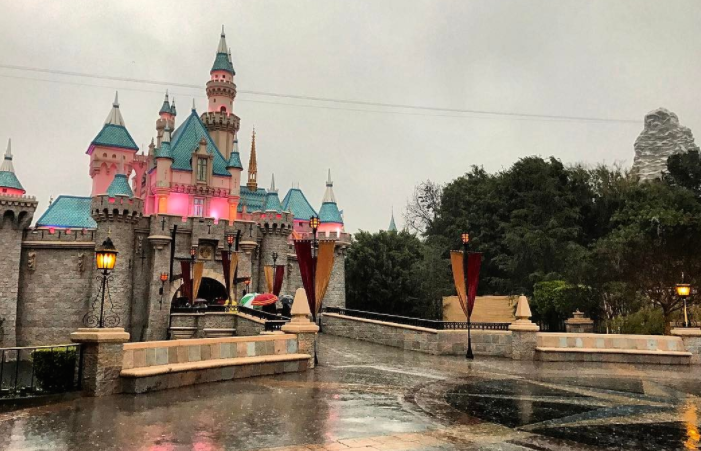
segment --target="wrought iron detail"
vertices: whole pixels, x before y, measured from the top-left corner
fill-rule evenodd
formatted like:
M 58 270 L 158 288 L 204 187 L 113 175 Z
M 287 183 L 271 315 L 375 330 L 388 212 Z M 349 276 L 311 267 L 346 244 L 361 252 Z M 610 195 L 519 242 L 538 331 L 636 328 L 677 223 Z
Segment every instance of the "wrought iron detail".
M 468 330 L 468 322 L 458 322 L 434 320 L 408 317 L 356 310 L 334 307 L 323 307 L 322 312 L 331 313 L 353 317 L 393 323 L 438 330 Z M 510 323 L 499 323 L 471 322 L 470 327 L 477 330 L 508 330 Z
M 88 311 L 84 316 L 82 321 L 85 326 L 90 328 L 105 327 L 111 328 L 119 326 L 121 322 L 118 308 L 116 308 L 111 298 L 109 287 L 109 283 L 112 278 L 111 274 L 103 274 L 96 276 L 96 280 L 100 283 L 100 288 L 95 296 L 90 302 L 90 306 Z

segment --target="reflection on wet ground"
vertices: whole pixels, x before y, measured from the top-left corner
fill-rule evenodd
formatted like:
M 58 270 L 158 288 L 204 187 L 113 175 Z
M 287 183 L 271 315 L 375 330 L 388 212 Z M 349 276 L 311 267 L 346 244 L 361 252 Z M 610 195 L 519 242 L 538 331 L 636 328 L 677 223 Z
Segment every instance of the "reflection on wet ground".
M 87 398 L 0 415 L 0 450 L 134 450 L 167 451 L 192 450 L 281 450 L 294 451 L 351 449 L 374 450 L 560 450 L 627 449 L 650 450 L 699 449 L 699 397 L 701 386 L 694 367 L 647 367 L 619 364 L 570 364 L 527 362 L 482 358 L 469 362 L 460 357 L 432 356 L 340 338 L 323 336 L 320 348 L 321 367 L 307 373 L 215 383 L 137 396 L 125 395 L 106 398 Z

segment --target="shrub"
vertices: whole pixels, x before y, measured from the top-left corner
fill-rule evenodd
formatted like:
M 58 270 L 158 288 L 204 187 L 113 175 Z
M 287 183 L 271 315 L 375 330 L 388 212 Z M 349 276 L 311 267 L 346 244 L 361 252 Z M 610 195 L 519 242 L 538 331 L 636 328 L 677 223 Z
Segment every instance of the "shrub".
M 67 391 L 73 388 L 75 377 L 75 372 L 77 357 L 77 350 L 74 348 L 46 348 L 44 349 L 36 349 L 32 355 L 35 376 L 39 386 L 44 390 L 51 393 L 55 393 Z
M 644 308 L 631 314 L 614 318 L 608 322 L 609 333 L 631 334 L 654 335 L 660 335 L 664 334 L 665 325 L 662 309 L 658 308 Z

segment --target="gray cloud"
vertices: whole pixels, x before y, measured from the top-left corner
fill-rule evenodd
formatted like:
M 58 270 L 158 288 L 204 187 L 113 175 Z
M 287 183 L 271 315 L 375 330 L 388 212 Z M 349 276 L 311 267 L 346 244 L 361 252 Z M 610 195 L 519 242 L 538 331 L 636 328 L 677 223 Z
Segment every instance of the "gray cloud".
M 638 123 L 529 120 L 467 114 L 425 112 L 335 104 L 324 105 L 314 102 L 239 94 L 234 108 L 242 119 L 241 148 L 247 162 L 251 127 L 256 125 L 260 180 L 267 184 L 273 171 L 282 194 L 297 181 L 315 206 L 322 200 L 326 168 L 332 170 L 339 207 L 344 210 L 348 230 L 387 228 L 392 204 L 399 214 L 415 183 L 426 178 L 444 183 L 465 172 L 472 163 L 493 171 L 510 166 L 519 157 L 535 154 L 556 156 L 566 162 L 632 162 L 634 140 L 642 129 L 643 114 L 661 105 L 673 110 L 692 131 L 700 130 L 701 61 L 696 57 L 700 40 L 701 6 L 696 0 L 663 2 L 649 0 L 451 1 L 372 1 L 339 2 L 309 1 L 206 2 L 84 1 L 60 2 L 0 2 L 0 63 L 199 85 L 200 89 L 171 87 L 182 119 L 194 96 L 200 111 L 205 108 L 204 91 L 222 22 L 226 27 L 240 90 L 269 92 L 451 108 L 573 116 L 636 119 Z M 155 123 L 165 87 L 0 69 L 0 143 L 12 136 L 16 171 L 29 194 L 37 195 L 43 212 L 51 194 L 89 194 L 90 188 L 86 150 L 108 113 L 115 89 L 119 89 L 122 111 L 129 130 L 139 145 L 147 145 L 155 130 Z

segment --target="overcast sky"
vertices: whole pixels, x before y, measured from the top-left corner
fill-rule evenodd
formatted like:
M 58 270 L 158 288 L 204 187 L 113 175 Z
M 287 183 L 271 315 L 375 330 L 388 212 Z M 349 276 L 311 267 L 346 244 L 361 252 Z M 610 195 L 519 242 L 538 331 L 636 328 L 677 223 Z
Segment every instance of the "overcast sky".
M 282 198 L 291 184 L 297 182 L 317 209 L 323 196 L 327 168 L 331 168 L 337 200 L 344 213 L 347 231 L 386 229 L 393 204 L 399 227 L 403 226 L 402 212 L 415 184 L 429 178 L 443 184 L 466 172 L 473 163 L 495 172 L 528 155 L 554 156 L 566 162 L 633 164 L 633 142 L 642 129 L 644 114 L 662 105 L 678 114 L 682 124 L 701 134 L 701 1 L 626 0 L 338 1 L 216 1 L 198 2 L 99 1 L 44 2 L 0 0 L 0 64 L 166 82 L 171 86 L 61 75 L 0 67 L 0 144 L 12 137 L 16 171 L 27 192 L 39 199 L 38 217 L 46 208 L 51 194 L 89 195 L 91 183 L 85 151 L 106 118 L 117 88 L 127 129 L 144 151 L 155 131 L 155 121 L 167 86 L 176 99 L 179 124 L 189 112 L 193 97 L 200 113 L 206 109 L 205 86 L 214 57 L 222 24 L 226 28 L 239 92 L 233 108 L 241 120 L 240 143 L 244 165 L 248 162 L 251 128 L 256 126 L 259 179 L 266 188 L 273 172 Z M 451 109 L 624 120 L 620 121 L 551 120 L 422 109 L 404 109 L 264 96 L 240 91 L 260 92 Z

